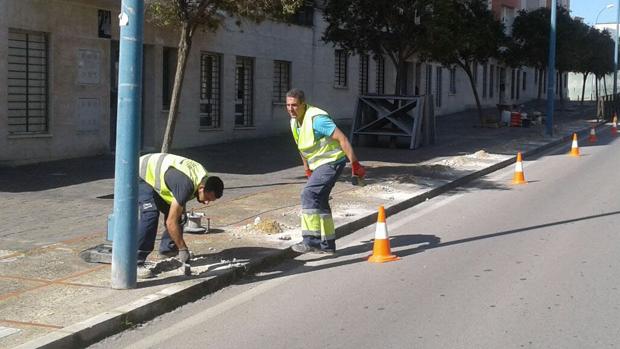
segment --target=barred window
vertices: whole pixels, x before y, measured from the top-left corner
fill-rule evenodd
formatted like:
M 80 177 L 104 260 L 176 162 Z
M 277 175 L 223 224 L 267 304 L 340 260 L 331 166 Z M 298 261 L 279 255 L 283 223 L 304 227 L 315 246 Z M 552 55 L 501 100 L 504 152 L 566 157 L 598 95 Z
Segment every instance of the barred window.
M 345 50 L 339 49 L 335 50 L 335 54 L 334 87 L 337 88 L 347 88 L 347 72 L 348 54 Z
M 493 98 L 494 96 L 494 82 L 495 74 L 494 76 L 495 71 L 495 67 L 494 65 L 490 65 L 489 74 L 489 98 Z
M 515 99 L 515 84 L 516 76 L 515 78 L 516 71 L 517 70 L 513 69 L 511 71 L 511 99 Z
M 359 57 L 359 91 L 360 95 L 364 95 L 368 94 L 369 90 L 368 82 L 369 74 L 369 56 L 365 54 L 361 54 Z
M 484 63 L 483 65 L 482 80 L 482 97 L 485 98 L 486 98 L 487 94 L 487 73 L 488 67 L 487 63 Z
M 201 52 L 200 71 L 200 118 L 199 122 L 201 128 L 220 128 L 221 113 L 220 115 L 221 93 L 221 88 L 220 84 L 221 78 L 221 56 L 215 53 Z
M 478 63 L 474 61 L 473 63 L 472 61 L 472 73 L 474 85 L 477 89 L 478 73 Z
M 376 90 L 377 94 L 381 95 L 385 94 L 385 62 L 384 57 L 380 56 L 375 57 L 376 65 Z
M 449 85 L 450 90 L 450 94 L 456 94 L 456 67 L 451 67 L 450 70 L 450 87 Z
M 426 94 L 432 94 L 432 65 L 428 64 L 426 66 Z
M 10 134 L 37 133 L 46 133 L 49 129 L 48 104 L 48 46 L 47 35 L 44 33 L 24 31 L 9 28 L 8 52 L 7 99 L 8 115 L 8 130 Z
M 436 69 L 436 74 L 435 95 L 435 103 L 437 107 L 441 107 L 442 103 L 442 72 L 443 70 L 441 66 L 437 66 Z
M 235 79 L 235 89 L 236 93 L 235 98 L 235 126 L 240 127 L 251 127 L 254 125 L 253 120 L 253 91 L 254 59 L 250 57 L 246 57 L 236 56 Z
M 275 60 L 274 63 L 273 88 L 273 94 L 272 99 L 273 103 L 286 103 L 286 93 L 290 90 L 291 86 L 291 81 L 290 77 L 291 69 L 291 62 Z
M 164 47 L 163 50 L 162 83 L 162 110 L 169 110 L 173 89 L 176 71 L 177 57 L 177 49 L 172 47 Z

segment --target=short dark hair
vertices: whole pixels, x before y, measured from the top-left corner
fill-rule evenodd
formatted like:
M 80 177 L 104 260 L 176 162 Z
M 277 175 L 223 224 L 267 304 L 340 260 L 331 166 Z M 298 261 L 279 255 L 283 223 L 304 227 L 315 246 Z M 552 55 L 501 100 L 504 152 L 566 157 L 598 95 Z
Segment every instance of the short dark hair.
M 303 91 L 303 90 L 297 88 L 293 88 L 287 92 L 286 97 L 290 97 L 295 98 L 301 103 L 304 103 L 305 101 L 305 95 Z
M 223 194 L 224 186 L 223 182 L 219 177 L 215 176 L 205 176 L 201 181 L 201 185 L 203 186 L 205 191 L 214 193 L 217 199 L 221 198 Z

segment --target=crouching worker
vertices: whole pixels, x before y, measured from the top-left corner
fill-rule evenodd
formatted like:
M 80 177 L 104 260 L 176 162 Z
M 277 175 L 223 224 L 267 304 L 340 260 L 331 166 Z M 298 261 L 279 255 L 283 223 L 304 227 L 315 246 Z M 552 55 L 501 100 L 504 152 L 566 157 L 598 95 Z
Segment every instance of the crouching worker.
M 139 170 L 139 193 L 138 197 L 139 209 L 138 252 L 138 265 L 137 276 L 139 280 L 154 277 L 153 271 L 145 266 L 145 261 L 154 248 L 160 212 L 164 214 L 165 227 L 159 248 L 159 253 L 167 257 L 175 257 L 185 264 L 190 259 L 190 253 L 183 237 L 182 219 L 187 202 L 194 198 L 200 203 L 207 204 L 221 197 L 223 193 L 223 181 L 218 177 L 210 175 L 200 163 L 180 156 L 163 153 L 152 153 L 140 157 Z
M 302 210 L 301 225 L 303 241 L 292 246 L 293 250 L 300 253 L 314 252 L 323 253 L 334 253 L 336 249 L 335 237 L 335 228 L 329 201 L 330 193 L 346 164 L 346 158 L 350 159 L 352 166 L 352 175 L 362 179 L 365 175 L 365 168 L 360 164 L 352 147 L 346 136 L 335 124 L 327 112 L 306 103 L 304 92 L 298 89 L 291 89 L 286 96 L 286 105 L 290 120 L 291 130 L 301 156 L 308 181 L 301 194 Z

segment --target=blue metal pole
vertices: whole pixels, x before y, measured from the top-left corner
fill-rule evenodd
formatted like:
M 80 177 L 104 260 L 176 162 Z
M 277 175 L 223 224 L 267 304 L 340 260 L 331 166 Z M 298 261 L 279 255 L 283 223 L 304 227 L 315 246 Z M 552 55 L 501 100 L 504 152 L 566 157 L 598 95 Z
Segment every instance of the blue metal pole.
M 613 88 L 613 100 L 615 101 L 616 100 L 617 88 L 617 81 L 618 59 L 618 41 L 620 17 L 620 0 L 618 0 L 616 6 L 617 10 L 616 29 L 614 37 L 615 46 L 614 53 L 614 70 L 613 77 L 614 75 Z
M 555 62 L 556 40 L 556 24 L 557 0 L 552 0 L 551 3 L 550 36 L 549 47 L 549 55 L 547 73 L 547 105 L 546 128 L 546 133 L 549 137 L 553 135 L 553 117 L 554 109 L 555 87 Z
M 136 288 L 137 278 L 136 274 L 138 214 L 137 202 L 138 194 L 138 176 L 139 140 L 141 108 L 142 55 L 144 10 L 144 0 L 122 0 L 121 13 L 119 17 L 120 31 L 117 128 L 115 166 L 114 211 L 114 235 L 112 253 L 111 286 L 115 289 Z

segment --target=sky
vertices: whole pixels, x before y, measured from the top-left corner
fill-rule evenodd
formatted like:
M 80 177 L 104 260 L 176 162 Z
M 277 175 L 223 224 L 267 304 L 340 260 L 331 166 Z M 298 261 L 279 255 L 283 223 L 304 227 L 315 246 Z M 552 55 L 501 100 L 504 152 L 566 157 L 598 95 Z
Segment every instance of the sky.
M 570 5 L 571 15 L 574 16 L 583 17 L 586 24 L 590 25 L 594 25 L 600 11 L 598 18 L 598 23 L 615 23 L 617 16 L 618 4 L 618 0 L 571 0 Z M 614 7 L 603 10 L 608 4 L 614 4 Z

